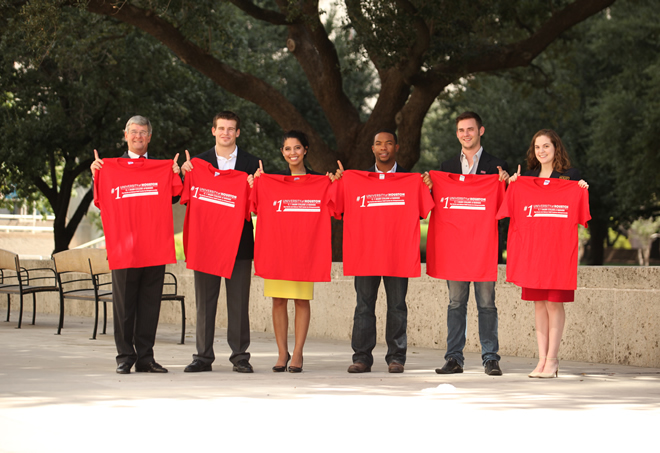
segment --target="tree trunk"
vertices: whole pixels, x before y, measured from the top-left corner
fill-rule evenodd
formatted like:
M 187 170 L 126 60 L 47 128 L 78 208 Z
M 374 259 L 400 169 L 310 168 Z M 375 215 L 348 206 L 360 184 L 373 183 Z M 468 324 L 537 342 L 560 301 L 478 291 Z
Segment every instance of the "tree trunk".
M 589 230 L 591 237 L 587 251 L 582 261 L 589 265 L 603 265 L 604 259 L 605 242 L 607 238 L 608 230 L 608 221 L 594 217 L 589 223 Z
M 67 250 L 81 220 L 85 216 L 90 205 L 93 200 L 93 188 L 90 188 L 86 193 L 68 223 L 66 223 L 66 211 L 64 214 L 58 213 L 56 216 L 64 215 L 64 219 L 56 218 L 54 224 L 54 247 L 53 254 L 58 252 Z M 59 197 L 63 196 L 72 197 L 70 192 L 66 194 L 59 193 Z

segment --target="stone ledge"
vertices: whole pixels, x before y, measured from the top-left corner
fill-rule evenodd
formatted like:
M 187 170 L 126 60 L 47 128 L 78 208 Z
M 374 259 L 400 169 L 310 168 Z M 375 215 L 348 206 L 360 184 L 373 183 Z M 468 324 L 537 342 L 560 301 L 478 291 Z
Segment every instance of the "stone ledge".
M 660 367 L 660 267 L 580 266 L 578 270 L 578 288 L 575 302 L 566 305 L 567 321 L 559 357 L 568 360 L 652 367 Z M 446 308 L 448 301 L 446 282 L 426 276 L 422 265 L 422 277 L 410 280 L 408 295 L 408 341 L 410 345 L 444 350 L 446 346 Z M 312 318 L 309 333 L 309 337 L 344 340 L 349 340 L 351 335 L 355 296 L 352 277 L 343 276 L 341 263 L 333 263 L 332 282 L 316 283 L 315 288 L 315 299 L 312 303 Z M 520 288 L 505 282 L 505 266 L 500 266 L 496 295 L 499 318 L 500 355 L 534 358 L 537 354 L 532 303 L 520 300 Z M 271 301 L 263 296 L 263 279 L 253 276 L 251 291 L 251 330 L 262 332 L 272 332 Z M 187 325 L 195 325 L 195 314 L 193 272 L 185 268 L 184 261 L 168 267 L 179 279 L 179 291 L 186 296 Z M 480 352 L 476 304 L 471 293 L 468 311 L 468 333 L 465 352 Z M 37 302 L 37 323 L 40 313 L 59 313 L 59 300 L 56 294 L 39 294 Z M 66 307 L 66 316 L 93 316 L 92 304 L 70 300 Z M 377 307 L 378 342 L 384 342 L 385 316 L 384 289 L 381 285 Z M 160 321 L 176 324 L 180 322 L 180 312 L 176 303 L 163 302 Z M 220 327 L 226 327 L 226 302 L 224 288 L 221 293 L 216 324 Z M 27 267 L 42 267 L 48 265 L 48 261 L 26 260 L 21 263 Z M 6 298 L 0 296 L 0 314 L 6 312 Z M 13 297 L 12 308 L 18 308 L 18 301 Z M 293 304 L 289 304 L 289 314 L 293 317 Z M 26 311 L 31 311 L 31 300 L 26 305 Z M 289 332 L 293 335 L 293 321 Z

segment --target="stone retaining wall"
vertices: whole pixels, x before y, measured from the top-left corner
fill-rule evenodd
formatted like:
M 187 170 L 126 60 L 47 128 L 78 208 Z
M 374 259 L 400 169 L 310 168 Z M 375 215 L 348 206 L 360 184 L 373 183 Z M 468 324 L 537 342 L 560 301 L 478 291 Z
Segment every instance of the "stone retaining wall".
M 575 303 L 566 304 L 567 322 L 559 354 L 561 359 L 651 367 L 660 367 L 660 267 L 639 267 L 581 266 L 578 271 L 578 286 Z M 446 309 L 448 302 L 446 281 L 424 276 L 410 280 L 408 295 L 408 347 L 418 346 L 438 349 L 438 364 L 442 365 L 446 339 Z M 312 304 L 312 316 L 309 337 L 350 340 L 355 297 L 353 278 L 342 276 L 342 263 L 334 263 L 332 282 L 315 284 L 315 298 Z M 504 356 L 537 357 L 533 303 L 520 300 L 520 288 L 505 282 L 505 266 L 500 266 L 498 283 L 496 287 L 496 302 L 499 313 L 500 354 Z M 253 276 L 251 291 L 251 327 L 253 331 L 272 332 L 271 301 L 263 296 L 263 279 Z M 185 268 L 184 262 L 168 266 L 168 270 L 175 273 L 179 281 L 179 291 L 186 296 L 187 326 L 195 325 L 195 314 L 193 272 Z M 477 312 L 473 294 L 470 294 L 466 352 L 479 352 Z M 37 323 L 40 312 L 59 313 L 59 296 L 52 294 L 39 294 L 37 302 Z M 76 301 L 67 301 L 66 315 L 93 317 L 93 304 Z M 164 301 L 161 310 L 161 322 L 180 323 L 180 311 L 175 303 Z M 384 342 L 385 316 L 385 292 L 381 284 L 377 309 L 379 342 Z M 218 327 L 226 327 L 226 301 L 223 287 L 216 321 Z M 24 267 L 44 267 L 49 261 L 21 261 Z M 0 315 L 4 320 L 6 311 L 6 298 L 0 295 Z M 31 313 L 31 296 L 26 301 L 26 311 Z M 18 307 L 18 300 L 12 295 L 12 310 Z M 289 303 L 289 314 L 293 317 L 293 303 Z M 291 317 L 289 331 L 293 334 L 293 322 Z M 194 349 L 194 336 L 189 346 Z M 24 321 L 30 318 L 24 314 Z

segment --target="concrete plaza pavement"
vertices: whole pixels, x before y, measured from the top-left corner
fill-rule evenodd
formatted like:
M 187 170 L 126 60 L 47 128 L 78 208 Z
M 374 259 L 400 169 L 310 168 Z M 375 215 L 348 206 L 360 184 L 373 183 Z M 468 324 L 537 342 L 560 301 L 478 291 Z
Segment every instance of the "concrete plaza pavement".
M 561 361 L 559 379 L 531 379 L 527 377 L 537 361 L 531 358 L 502 357 L 503 377 L 485 376 L 479 354 L 467 354 L 464 374 L 439 376 L 433 370 L 444 363 L 444 351 L 410 346 L 404 374 L 387 374 L 384 345 L 377 346 L 373 372 L 359 375 L 346 373 L 352 354 L 349 342 L 307 339 L 303 374 L 272 373 L 277 354 L 273 334 L 253 332 L 250 350 L 255 374 L 232 373 L 224 329 L 216 333 L 216 359 L 212 372 L 182 373 L 194 352 L 194 325 L 187 329 L 185 345 L 179 345 L 180 325 L 160 324 L 155 349 L 156 360 L 170 370 L 168 374 L 132 373 L 128 375 L 115 374 L 115 347 L 111 333 L 91 341 L 92 319 L 67 317 L 62 335 L 56 336 L 57 316 L 37 314 L 37 325 L 30 325 L 31 314 L 24 315 L 23 329 L 16 329 L 17 313 L 12 313 L 12 322 L 0 322 L 0 452 L 228 451 L 348 451 L 371 450 L 391 451 L 459 449 L 470 451 L 619 451 L 633 447 L 649 451 L 659 450 L 656 430 L 660 424 L 660 369 Z

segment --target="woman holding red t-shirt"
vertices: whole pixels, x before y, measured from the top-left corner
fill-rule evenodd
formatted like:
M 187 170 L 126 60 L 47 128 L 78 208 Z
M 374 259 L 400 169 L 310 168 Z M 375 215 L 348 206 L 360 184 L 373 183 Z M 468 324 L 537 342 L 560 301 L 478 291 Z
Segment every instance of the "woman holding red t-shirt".
M 565 323 L 565 313 L 563 303 L 574 301 L 574 291 L 562 289 L 537 289 L 522 287 L 522 300 L 535 301 L 535 321 L 538 347 L 539 351 L 539 362 L 533 371 L 529 374 L 529 378 L 552 378 L 558 376 L 559 362 L 557 357 Z M 523 176 L 547 178 L 556 178 L 579 181 L 578 185 L 584 189 L 588 189 L 588 184 L 580 178 L 579 170 L 570 167 L 570 161 L 566 150 L 558 134 L 549 128 L 538 131 L 534 136 L 527 151 L 527 163 L 528 169 Z M 517 173 L 511 176 L 508 182 L 514 182 L 520 174 L 520 165 Z
M 286 372 L 289 360 L 292 362 L 287 371 L 293 373 L 302 372 L 303 362 L 303 350 L 307 335 L 311 316 L 310 301 L 313 297 L 314 282 L 264 279 L 264 296 L 273 298 L 273 306 L 272 311 L 274 332 L 279 354 L 277 362 L 272 368 L 273 372 Z M 307 136 L 302 132 L 293 130 L 284 134 L 281 149 L 282 154 L 288 165 L 287 169 L 273 174 L 294 175 L 321 175 L 304 166 L 304 159 L 309 147 Z M 287 305 L 289 299 L 293 299 L 295 306 L 295 344 L 292 356 L 288 351 L 288 316 Z M 260 168 L 253 177 L 258 177 L 263 171 L 260 163 Z M 252 187 L 253 178 L 249 176 L 248 181 Z M 335 179 L 334 175 L 327 173 L 331 180 Z

